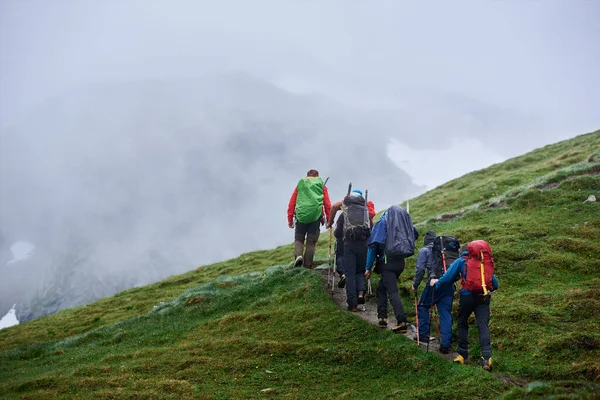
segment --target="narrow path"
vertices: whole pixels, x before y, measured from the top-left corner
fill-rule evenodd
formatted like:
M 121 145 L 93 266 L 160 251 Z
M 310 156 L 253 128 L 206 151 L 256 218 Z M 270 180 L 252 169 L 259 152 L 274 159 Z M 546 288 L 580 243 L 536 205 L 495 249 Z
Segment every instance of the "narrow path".
M 331 296 L 333 301 L 342 309 L 347 312 L 346 294 L 344 289 L 337 288 L 338 277 L 336 275 L 336 285 L 332 291 L 328 284 L 328 279 L 329 269 L 327 264 L 323 264 L 316 267 L 314 270 L 322 275 L 324 284 L 324 288 Z M 377 325 L 378 321 L 375 294 L 376 287 L 372 287 L 373 295 L 366 297 L 366 304 L 358 306 L 359 310 L 355 315 L 360 318 L 372 324 Z M 432 336 L 429 345 L 429 352 L 432 352 L 452 362 L 458 354 L 452 350 L 449 354 L 443 354 L 439 352 L 439 337 L 435 336 L 436 326 L 432 325 Z M 495 377 L 506 383 L 523 387 L 527 385 L 528 381 L 521 379 L 517 379 L 494 372 L 492 372 Z M 413 341 L 416 347 L 417 328 L 412 324 L 408 323 L 408 331 L 404 335 Z M 387 329 L 391 330 L 396 322 L 393 316 L 388 316 L 388 325 Z M 410 307 L 414 307 L 414 304 L 403 304 L 405 310 Z M 420 343 L 423 351 L 427 351 L 427 344 Z M 389 303 L 388 308 L 389 312 L 393 311 Z
M 374 325 L 378 325 L 377 306 L 375 296 L 375 286 L 372 286 L 373 295 L 366 297 L 366 304 L 358 306 L 359 312 L 355 314 L 360 318 Z M 336 284 L 333 293 L 327 283 L 328 275 L 328 269 L 325 264 L 316 268 L 316 271 L 320 272 L 324 278 L 325 288 L 332 297 L 333 301 L 343 310 L 347 311 L 346 294 L 345 289 L 341 289 L 337 287 L 338 278 L 336 275 Z M 432 325 L 432 337 L 429 346 L 429 352 L 433 352 L 450 361 L 454 360 L 458 353 L 453 352 L 446 354 L 439 353 L 439 339 L 435 334 L 436 325 Z M 417 337 L 417 327 L 409 322 L 408 325 L 408 331 L 403 335 L 414 341 L 414 344 L 417 345 L 416 337 Z M 388 318 L 388 325 L 387 329 L 391 330 L 396 323 L 392 310 L 391 303 L 388 306 L 389 313 Z M 414 304 L 403 304 L 406 311 L 410 306 L 414 308 Z M 421 343 L 422 350 L 427 350 L 427 344 Z

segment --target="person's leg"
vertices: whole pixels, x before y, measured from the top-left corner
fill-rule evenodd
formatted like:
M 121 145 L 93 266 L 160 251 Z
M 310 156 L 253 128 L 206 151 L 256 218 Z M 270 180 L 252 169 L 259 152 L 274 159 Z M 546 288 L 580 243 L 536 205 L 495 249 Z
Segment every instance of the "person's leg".
M 360 304 L 364 304 L 365 301 L 364 296 L 366 292 L 366 279 L 364 275 L 365 271 L 367 254 L 367 244 L 366 240 L 364 241 L 357 241 L 356 244 L 355 253 L 357 258 L 356 260 L 357 264 L 355 277 L 356 281 L 358 294 L 360 299 L 359 300 Z
M 458 323 L 458 352 L 467 362 L 468 356 L 468 319 L 473 311 L 474 307 L 473 296 L 469 294 L 470 295 L 461 295 L 459 300 Z
M 304 252 L 304 245 L 307 232 L 308 225 L 300 222 L 296 222 L 295 228 L 294 243 L 294 259 L 298 259 L 298 257 L 302 256 Z
M 454 290 L 453 286 L 448 286 L 439 290 L 439 296 L 437 292 L 434 300 L 437 305 L 437 309 L 439 314 L 440 332 L 441 339 L 440 348 L 443 352 L 450 349 L 452 342 L 452 313 L 451 315 Z
M 430 330 L 430 325 L 429 312 L 431 305 L 431 291 L 432 289 L 429 285 L 429 281 L 427 281 L 424 289 L 421 295 L 420 300 L 418 304 L 419 331 L 419 335 L 420 341 L 426 342 L 429 338 Z
M 344 265 L 346 276 L 346 294 L 348 307 L 351 309 L 357 309 L 357 285 L 356 280 L 357 258 L 353 244 L 351 241 L 344 241 Z
M 318 240 L 320 233 L 320 220 L 319 220 L 307 225 L 307 230 L 306 247 L 304 257 L 304 265 L 308 268 L 313 268 L 313 262 L 316 244 Z
M 397 280 L 401 273 L 403 272 L 405 263 L 403 258 L 399 258 L 397 259 L 388 259 L 387 263 L 384 267 L 382 277 L 385 281 L 388 297 L 392 305 L 397 322 L 397 325 L 401 325 L 407 322 L 404 309 L 398 292 Z
M 475 316 L 479 332 L 479 339 L 482 357 L 487 360 L 492 356 L 491 345 L 491 340 L 489 326 L 490 313 L 489 304 L 489 297 L 486 301 L 483 296 L 477 296 L 475 303 L 475 309 L 474 307 Z
M 378 318 L 383 319 L 387 319 L 387 306 L 388 302 L 387 293 L 384 280 L 380 279 L 376 289 L 376 294 L 377 310 Z
M 343 258 L 344 250 L 343 241 L 341 238 L 339 239 L 336 238 L 335 250 L 336 260 L 336 271 L 340 276 L 341 277 L 344 273 L 343 262 Z

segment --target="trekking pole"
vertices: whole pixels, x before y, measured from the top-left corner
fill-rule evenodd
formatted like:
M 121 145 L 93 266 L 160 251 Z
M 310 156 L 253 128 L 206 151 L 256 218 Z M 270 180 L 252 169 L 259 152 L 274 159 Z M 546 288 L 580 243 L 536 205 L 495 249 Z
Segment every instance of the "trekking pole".
M 417 292 L 415 289 L 414 294 L 415 312 L 416 317 L 417 329 L 417 343 L 420 347 L 420 341 L 419 326 L 418 307 Z
M 332 260 L 332 230 L 333 229 L 329 228 L 329 234 L 330 232 L 329 238 L 329 242 L 328 259 L 329 263 L 328 274 L 328 285 L 330 282 L 330 278 L 332 274 L 333 265 Z
M 432 286 L 432 298 L 431 305 L 429 311 L 429 327 L 428 334 L 427 353 L 429 349 L 429 344 L 431 341 L 431 333 L 430 335 L 431 329 L 431 323 L 433 307 L 434 294 L 435 288 L 434 290 L 434 286 Z
M 437 305 L 434 305 L 435 318 L 437 330 L 438 336 L 439 337 L 441 336 L 440 332 L 439 317 L 439 313 L 437 307 Z
M 445 273 L 447 269 L 447 266 L 445 254 L 445 248 L 443 242 L 443 238 L 444 237 L 440 236 L 440 242 L 441 246 L 440 247 L 441 249 L 442 261 L 444 272 Z
M 488 291 L 485 283 L 484 266 L 484 261 L 483 250 L 480 250 L 480 265 L 481 275 L 482 285 L 484 293 L 484 296 L 488 296 Z

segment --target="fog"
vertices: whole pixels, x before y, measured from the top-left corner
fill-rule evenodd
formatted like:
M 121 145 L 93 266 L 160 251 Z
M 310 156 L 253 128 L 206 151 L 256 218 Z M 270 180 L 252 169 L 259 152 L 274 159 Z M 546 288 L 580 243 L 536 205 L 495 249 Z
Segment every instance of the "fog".
M 600 78 L 597 73 L 600 5 L 595 2 L 465 2 L 249 1 L 27 1 L 5 0 L 0 6 L 0 316 L 16 302 L 20 321 L 70 307 L 248 251 L 289 243 L 293 236 L 286 223 L 287 201 L 298 179 L 313 167 L 328 177 L 332 200 L 341 199 L 348 182 L 367 189 L 378 210 L 416 195 L 463 174 L 553 142 L 597 129 L 600 125 Z M 18 259 L 11 247 L 17 243 L 28 256 Z

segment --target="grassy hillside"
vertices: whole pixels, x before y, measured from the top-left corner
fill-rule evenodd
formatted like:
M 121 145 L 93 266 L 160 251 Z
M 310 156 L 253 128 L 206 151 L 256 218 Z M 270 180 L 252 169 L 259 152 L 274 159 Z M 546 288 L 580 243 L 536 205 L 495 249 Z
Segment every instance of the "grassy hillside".
M 599 203 L 582 203 L 590 193 L 600 197 L 600 131 L 535 150 L 525 155 L 451 181 L 411 201 L 411 212 L 421 234 L 432 228 L 440 234 L 455 234 L 463 241 L 485 239 L 492 243 L 500 286 L 492 301 L 492 342 L 496 372 L 516 380 L 546 381 L 517 389 L 478 368 L 454 366 L 435 354 L 426 354 L 407 339 L 379 329 L 337 308 L 324 291 L 320 276 L 311 271 L 286 269 L 292 253 L 292 246 L 245 254 L 233 260 L 206 266 L 146 287 L 131 289 L 89 305 L 59 313 L 0 331 L 0 395 L 7 398 L 71 398 L 76 395 L 99 398 L 338 398 L 375 398 L 396 397 L 421 398 L 517 398 L 538 394 L 580 393 L 591 396 L 600 389 L 600 214 Z M 412 258 L 399 282 L 410 320 L 415 321 L 408 290 L 415 270 Z M 326 257 L 328 235 L 321 235 L 317 255 Z M 471 355 L 478 355 L 476 327 L 471 326 Z

